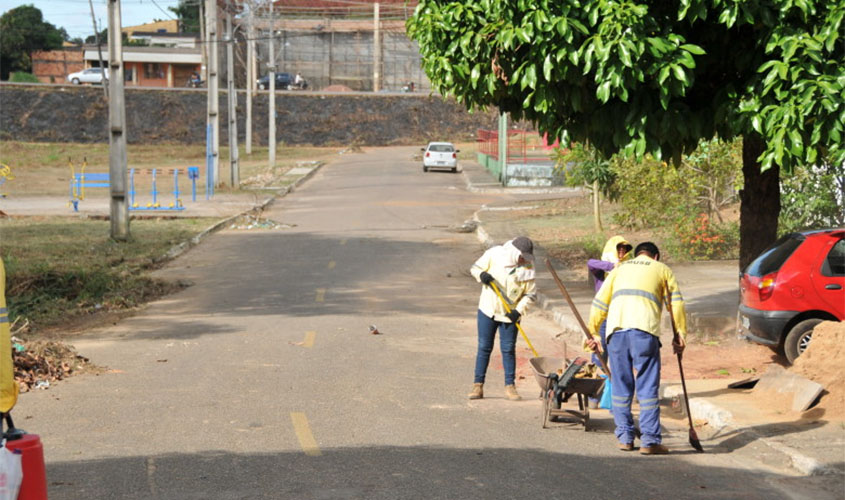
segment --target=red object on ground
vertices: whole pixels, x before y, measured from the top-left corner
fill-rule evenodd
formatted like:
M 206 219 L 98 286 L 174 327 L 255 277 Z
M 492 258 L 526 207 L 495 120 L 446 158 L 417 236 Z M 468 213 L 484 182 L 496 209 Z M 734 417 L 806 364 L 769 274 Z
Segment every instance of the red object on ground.
M 23 477 L 21 486 L 18 496 L 18 500 L 47 500 L 47 493 L 46 474 L 43 453 L 43 448 L 39 436 L 34 434 L 26 434 L 20 439 L 6 442 L 6 448 L 12 451 L 20 450 L 22 454 L 22 465 Z

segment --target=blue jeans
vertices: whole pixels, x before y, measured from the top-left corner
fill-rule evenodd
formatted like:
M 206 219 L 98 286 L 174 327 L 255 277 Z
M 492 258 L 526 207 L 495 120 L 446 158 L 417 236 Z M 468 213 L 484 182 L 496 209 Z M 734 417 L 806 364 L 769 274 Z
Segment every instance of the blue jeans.
M 484 383 L 486 372 L 494 345 L 496 330 L 500 331 L 500 348 L 502 356 L 505 379 L 505 385 L 513 385 L 515 381 L 515 349 L 517 330 L 515 323 L 506 323 L 497 321 L 487 316 L 479 310 L 477 315 L 478 335 L 478 345 L 474 378 L 474 383 Z
M 642 446 L 646 447 L 661 443 L 659 396 L 658 395 L 660 376 L 660 340 L 655 336 L 637 329 L 626 329 L 613 332 L 609 340 L 609 357 L 613 372 L 611 381 L 612 393 L 612 412 L 616 426 L 615 434 L 620 443 L 633 443 L 635 435 L 631 407 L 635 389 L 640 408 L 639 425 L 642 436 Z

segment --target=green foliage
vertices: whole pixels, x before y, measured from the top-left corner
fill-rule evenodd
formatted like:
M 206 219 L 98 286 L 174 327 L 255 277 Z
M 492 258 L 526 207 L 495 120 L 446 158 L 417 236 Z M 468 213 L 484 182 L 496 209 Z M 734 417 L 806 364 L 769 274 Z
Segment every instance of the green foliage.
M 14 72 L 10 74 L 9 82 L 22 83 L 38 83 L 39 81 L 36 76 L 30 73 L 22 72 Z
M 41 10 L 31 5 L 23 5 L 6 11 L 0 18 L 0 69 L 2 73 L 0 78 L 6 79 L 10 71 L 32 72 L 31 56 L 34 51 L 60 48 L 66 34 L 63 30 L 59 30 L 53 25 L 44 21 Z
M 677 166 L 683 153 L 691 153 L 701 140 L 717 136 L 727 139 L 757 131 L 767 144 L 761 158 L 764 169 L 776 162 L 786 172 L 827 155 L 834 164 L 845 161 L 841 138 L 845 130 L 845 69 L 841 56 L 845 51 L 845 39 L 842 35 L 845 2 L 822 0 L 774 0 L 770 2 L 726 2 L 719 0 L 700 0 L 621 2 L 613 0 L 539 0 L 532 2 L 499 2 L 492 0 L 421 0 L 407 25 L 409 36 L 419 42 L 423 67 L 436 89 L 473 108 L 495 105 L 519 119 L 527 119 L 551 137 L 590 143 L 607 157 L 618 152 L 637 157 L 672 158 Z
M 200 22 L 199 18 L 200 12 L 199 2 L 191 0 L 179 0 L 178 6 L 174 7 L 168 7 L 169 10 L 176 14 L 179 21 L 179 28 L 182 33 L 200 33 Z
M 779 222 L 779 233 L 783 234 L 795 231 L 828 227 L 845 227 L 845 165 L 829 164 L 815 167 L 796 172 L 794 176 L 781 180 L 781 210 Z
M 616 189 L 616 175 L 610 165 L 610 161 L 602 157 L 600 153 L 587 145 L 580 143 L 575 143 L 568 149 L 557 147 L 554 153 L 556 171 L 563 172 L 567 184 L 571 186 L 584 186 L 588 189 L 593 189 L 593 184 L 597 182 L 600 190 L 605 197 L 610 200 L 615 200 L 618 196 Z

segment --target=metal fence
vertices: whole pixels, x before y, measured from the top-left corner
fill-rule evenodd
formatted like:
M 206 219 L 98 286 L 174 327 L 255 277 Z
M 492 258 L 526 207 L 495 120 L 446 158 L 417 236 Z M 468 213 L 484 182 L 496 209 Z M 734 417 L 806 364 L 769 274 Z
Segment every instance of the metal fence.
M 507 164 L 524 163 L 544 163 L 552 161 L 552 155 L 557 144 L 557 141 L 550 145 L 545 136 L 539 135 L 536 131 L 520 130 L 508 130 L 507 137 Z M 478 152 L 499 161 L 499 131 L 480 129 L 477 132 Z

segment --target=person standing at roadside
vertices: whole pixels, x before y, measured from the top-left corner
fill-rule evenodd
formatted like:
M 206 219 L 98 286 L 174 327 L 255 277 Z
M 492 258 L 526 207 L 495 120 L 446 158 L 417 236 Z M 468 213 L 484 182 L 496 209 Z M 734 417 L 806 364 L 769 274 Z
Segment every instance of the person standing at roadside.
M 505 395 L 510 400 L 521 400 L 515 386 L 515 368 L 516 364 L 515 347 L 517 335 L 517 323 L 526 312 L 530 304 L 536 301 L 536 292 L 533 247 L 533 243 L 528 237 L 520 236 L 501 245 L 490 248 L 473 264 L 470 271 L 473 277 L 483 285 L 479 300 L 477 316 L 478 342 L 473 388 L 468 397 L 472 399 L 483 399 L 483 387 L 497 329 L 500 335 L 499 341 L 505 377 Z M 510 303 L 511 312 L 506 312 L 501 300 L 493 289 L 493 284 Z
M 586 347 L 595 353 L 599 348 L 598 330 L 603 321 L 607 319 L 607 343 L 610 362 L 614 373 L 611 379 L 613 414 L 620 449 L 627 452 L 634 449 L 635 432 L 631 407 L 635 390 L 640 407 L 639 428 L 642 434 L 641 455 L 665 454 L 669 451 L 661 442 L 659 397 L 660 357 L 659 323 L 663 304 L 668 294 L 679 336 L 678 343 L 672 343 L 675 353 L 683 352 L 685 347 L 686 325 L 684 301 L 674 275 L 669 267 L 661 263 L 659 250 L 654 243 L 646 242 L 638 245 L 634 252 L 635 258 L 623 262 L 609 274 L 592 302 L 589 326 L 593 338 L 586 342 Z
M 595 291 L 598 292 L 605 279 L 607 274 L 611 271 L 620 263 L 631 258 L 631 253 L 633 246 L 621 236 L 617 235 L 609 239 L 605 245 L 600 259 L 589 259 L 587 264 L 590 275 L 594 278 L 595 284 Z M 607 353 L 606 336 L 606 322 L 602 322 L 599 331 L 601 339 L 602 350 Z M 597 357 L 594 353 L 593 363 L 599 364 Z

